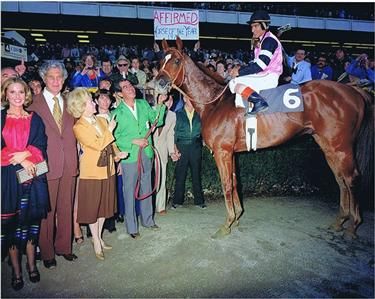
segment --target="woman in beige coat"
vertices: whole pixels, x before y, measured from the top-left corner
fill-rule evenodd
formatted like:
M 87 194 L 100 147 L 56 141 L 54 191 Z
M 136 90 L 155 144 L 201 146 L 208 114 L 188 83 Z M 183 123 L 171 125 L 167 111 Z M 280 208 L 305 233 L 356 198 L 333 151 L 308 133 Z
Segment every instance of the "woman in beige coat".
M 68 94 L 68 112 L 72 114 L 75 118 L 79 118 L 73 128 L 74 133 L 81 146 L 82 153 L 80 160 L 80 173 L 79 178 L 77 222 L 89 224 L 90 229 L 92 233 L 92 238 L 95 254 L 98 259 L 104 260 L 103 249 L 111 249 L 112 247 L 104 242 L 102 238 L 102 230 L 105 219 L 113 216 L 116 210 L 116 199 L 115 170 L 114 161 L 118 161 L 127 157 L 128 153 L 119 151 L 114 143 L 114 139 L 112 132 L 116 125 L 114 118 L 108 123 L 104 118 L 96 118 L 94 114 L 96 111 L 94 102 L 91 97 L 90 93 L 84 88 L 77 88 Z M 97 166 L 100 155 L 102 151 L 109 147 L 113 149 L 115 156 L 109 155 L 108 161 L 106 166 Z

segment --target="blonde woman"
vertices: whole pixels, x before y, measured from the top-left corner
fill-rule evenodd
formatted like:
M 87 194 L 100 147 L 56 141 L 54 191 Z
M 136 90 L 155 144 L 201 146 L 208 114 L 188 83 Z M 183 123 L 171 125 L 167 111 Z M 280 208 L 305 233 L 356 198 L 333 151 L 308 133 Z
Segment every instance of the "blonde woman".
M 46 174 L 35 176 L 37 163 L 41 162 L 46 159 L 47 138 L 43 122 L 39 115 L 34 112 L 29 112 L 25 109 L 32 101 L 30 89 L 23 80 L 16 78 L 9 78 L 2 83 L 1 102 L 5 109 L 1 111 L 1 132 L 2 138 L 1 157 L 1 245 L 3 254 L 8 251 L 12 266 L 12 277 L 11 284 L 13 289 L 17 291 L 23 288 L 24 284 L 21 265 L 22 253 L 26 253 L 27 257 L 26 268 L 31 282 L 36 283 L 40 281 L 40 275 L 35 262 L 35 247 L 38 243 L 40 223 L 42 218 L 46 218 L 49 205 L 48 191 Z M 25 169 L 29 174 L 36 177 L 22 183 L 17 181 L 16 171 Z
M 116 125 L 114 118 L 109 123 L 103 118 L 97 118 L 94 114 L 96 111 L 94 102 L 89 92 L 84 88 L 77 88 L 68 94 L 68 104 L 67 108 L 68 112 L 78 119 L 73 128 L 74 133 L 81 146 L 82 153 L 80 160 L 80 168 L 78 198 L 77 222 L 89 224 L 92 235 L 93 244 L 96 257 L 100 260 L 104 260 L 104 256 L 103 249 L 108 250 L 113 248 L 102 240 L 102 231 L 105 218 L 109 218 L 113 216 L 116 210 L 116 199 L 115 170 L 114 161 L 118 161 L 124 159 L 128 156 L 128 152 L 119 152 L 113 143 L 114 139 L 112 132 Z M 116 154 L 114 158 L 110 155 L 108 161 L 108 165 L 101 167 L 97 166 L 98 161 L 101 153 L 108 146 L 112 146 Z

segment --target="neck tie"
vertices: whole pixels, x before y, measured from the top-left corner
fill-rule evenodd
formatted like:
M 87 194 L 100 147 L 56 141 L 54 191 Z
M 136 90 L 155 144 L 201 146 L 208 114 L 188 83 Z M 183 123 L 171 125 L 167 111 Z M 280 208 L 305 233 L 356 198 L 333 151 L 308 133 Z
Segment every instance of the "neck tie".
M 61 108 L 59 104 L 59 101 L 57 97 L 53 97 L 54 102 L 53 112 L 53 116 L 60 131 L 61 133 L 62 123 L 62 113 Z

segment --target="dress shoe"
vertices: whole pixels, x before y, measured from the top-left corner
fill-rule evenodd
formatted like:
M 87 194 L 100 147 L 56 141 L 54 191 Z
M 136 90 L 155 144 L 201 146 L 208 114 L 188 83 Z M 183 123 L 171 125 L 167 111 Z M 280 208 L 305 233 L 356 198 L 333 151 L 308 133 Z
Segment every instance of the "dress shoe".
M 55 258 L 48 260 L 44 260 L 43 262 L 44 266 L 48 269 L 52 269 L 56 267 L 57 264 Z
M 135 234 L 130 234 L 130 237 L 136 240 L 139 239 L 140 239 L 140 234 L 138 233 L 133 233 Z
M 161 216 L 163 216 L 167 214 L 166 210 L 163 210 L 157 213 Z
M 154 231 L 158 231 L 162 229 L 157 225 L 155 224 L 146 228 L 150 229 Z
M 123 223 L 124 221 L 124 216 L 122 215 L 118 215 L 116 221 L 117 219 L 117 222 Z
M 69 261 L 73 261 L 77 259 L 78 257 L 74 254 L 70 253 L 72 254 L 55 254 L 58 256 L 62 256 L 65 260 Z

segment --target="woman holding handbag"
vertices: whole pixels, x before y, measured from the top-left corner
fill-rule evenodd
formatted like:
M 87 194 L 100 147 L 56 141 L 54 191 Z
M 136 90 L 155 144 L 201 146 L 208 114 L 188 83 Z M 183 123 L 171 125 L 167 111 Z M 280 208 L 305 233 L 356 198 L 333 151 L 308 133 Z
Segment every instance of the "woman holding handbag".
M 80 171 L 79 180 L 77 222 L 80 223 L 89 224 L 92 235 L 92 239 L 95 255 L 99 260 L 104 260 L 104 256 L 103 249 L 108 250 L 112 248 L 110 245 L 106 244 L 102 238 L 102 231 L 105 218 L 109 218 L 113 216 L 116 211 L 116 182 L 114 161 L 118 161 L 124 159 L 128 156 L 128 152 L 120 152 L 114 144 L 114 138 L 112 132 L 116 125 L 114 118 L 108 123 L 104 118 L 96 117 L 94 114 L 96 111 L 94 102 L 89 92 L 84 88 L 77 88 L 68 94 L 68 102 L 67 111 L 78 119 L 73 128 L 74 133 L 82 149 L 82 154 L 80 160 Z
M 35 261 L 35 247 L 38 241 L 40 223 L 41 219 L 46 217 L 49 205 L 48 190 L 45 172 L 47 171 L 47 167 L 39 167 L 40 164 L 45 166 L 47 141 L 44 124 L 39 116 L 34 112 L 29 113 L 24 109 L 32 102 L 32 96 L 29 87 L 23 80 L 16 78 L 9 78 L 3 82 L 1 99 L 2 105 L 5 109 L 1 111 L 2 138 L 1 161 L 1 218 L 2 222 L 1 229 L 1 242 L 3 255 L 8 251 L 12 266 L 12 279 L 11 283 L 14 290 L 21 290 L 24 285 L 21 266 L 22 253 L 26 251 L 27 259 L 26 268 L 28 272 L 30 281 L 35 283 L 41 280 Z M 17 177 L 17 171 L 33 178 L 24 181 L 21 177 Z

